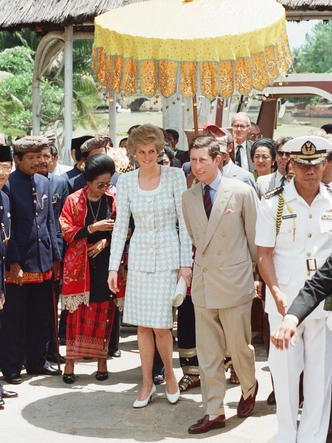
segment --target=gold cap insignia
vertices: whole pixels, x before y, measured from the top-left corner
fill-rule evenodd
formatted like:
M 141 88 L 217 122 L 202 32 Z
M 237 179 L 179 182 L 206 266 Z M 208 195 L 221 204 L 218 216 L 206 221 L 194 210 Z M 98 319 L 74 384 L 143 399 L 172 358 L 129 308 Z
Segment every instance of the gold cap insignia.
M 304 143 L 301 148 L 301 152 L 303 155 L 310 156 L 314 155 L 316 152 L 316 146 L 310 141 L 308 141 Z

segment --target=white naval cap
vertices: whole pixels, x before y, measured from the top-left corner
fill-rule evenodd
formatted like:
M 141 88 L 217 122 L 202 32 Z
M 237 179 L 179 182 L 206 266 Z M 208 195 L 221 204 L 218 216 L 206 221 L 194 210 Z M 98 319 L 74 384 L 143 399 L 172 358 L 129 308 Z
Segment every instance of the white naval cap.
M 322 163 L 325 159 L 329 151 L 332 150 L 332 143 L 326 139 L 318 136 L 309 135 L 295 138 L 285 143 L 283 147 L 283 152 L 290 152 L 290 157 L 295 163 L 306 164 L 317 164 Z

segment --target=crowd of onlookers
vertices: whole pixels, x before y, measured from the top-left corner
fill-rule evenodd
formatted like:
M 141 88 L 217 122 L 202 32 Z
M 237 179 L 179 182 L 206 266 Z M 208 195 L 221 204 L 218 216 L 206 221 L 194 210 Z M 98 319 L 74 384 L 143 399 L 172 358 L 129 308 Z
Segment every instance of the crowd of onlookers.
M 188 429 L 189 433 L 198 434 L 226 426 L 223 402 L 227 387 L 225 373 L 230 370 L 230 384 L 241 384 L 241 397 L 236 411 L 239 418 L 247 417 L 254 409 L 258 386 L 255 374 L 255 357 L 251 342 L 265 344 L 271 370 L 271 390 L 267 404 L 277 404 L 278 442 L 324 442 L 328 429 L 331 396 L 329 351 L 331 334 L 326 325 L 327 315 L 322 303 L 305 321 L 296 314 L 289 317 L 297 324 L 300 319 L 298 344 L 293 348 L 280 353 L 270 346 L 270 335 L 278 326 L 306 279 L 311 278 L 331 253 L 332 211 L 332 152 L 331 125 L 326 125 L 304 137 L 292 138 L 290 134 L 275 140 L 265 137 L 245 113 L 240 112 L 233 116 L 229 129 L 210 123 L 203 124 L 203 135 L 188 138 L 188 150 L 177 150 L 180 134 L 174 129 L 162 129 L 149 124 L 133 126 L 115 148 L 108 136 L 84 136 L 72 140 L 73 169 L 60 163 L 55 135 L 22 137 L 7 147 L 5 136 L 0 133 L 0 220 L 1 232 L 0 367 L 8 384 L 21 384 L 23 368 L 29 374 L 61 375 L 60 364 L 65 364 L 62 379 L 67 384 L 76 383 L 75 359 L 97 359 L 95 378 L 99 381 L 108 379 L 107 356 L 120 357 L 120 323 L 136 325 L 143 377 L 142 386 L 133 408 L 147 407 L 156 390 L 155 386 L 165 382 L 167 399 L 172 404 L 178 402 L 180 393 L 201 386 L 205 415 Z M 174 309 L 172 303 L 179 279 L 184 281 L 187 290 L 183 303 L 177 308 L 177 336 L 182 378 L 176 381 L 172 365 Z M 0 408 L 4 408 L 4 399 L 18 395 L 0 386 Z M 66 356 L 59 355 L 59 343 L 66 344 Z M 303 409 L 300 425 L 296 423 L 299 406 Z M 62 308 L 59 326 L 57 313 L 60 299 Z

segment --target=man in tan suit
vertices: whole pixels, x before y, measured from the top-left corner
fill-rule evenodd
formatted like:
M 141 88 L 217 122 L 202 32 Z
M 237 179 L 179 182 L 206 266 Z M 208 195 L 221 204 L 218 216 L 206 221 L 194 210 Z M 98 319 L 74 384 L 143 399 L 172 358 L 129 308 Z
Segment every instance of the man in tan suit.
M 206 415 L 188 429 L 188 433 L 195 434 L 206 432 L 214 428 L 221 428 L 225 426 L 225 419 L 223 402 L 226 391 L 226 381 L 223 360 L 227 350 L 231 354 L 234 367 L 241 383 L 242 394 L 237 411 L 239 417 L 247 417 L 254 407 L 259 383 L 255 380 L 254 351 L 251 345 L 251 306 L 255 291 L 254 286 L 252 262 L 256 260 L 255 233 L 255 225 L 258 200 L 253 188 L 239 181 L 223 177 L 218 165 L 223 161 L 225 147 L 211 136 L 199 136 L 194 139 L 189 148 L 192 170 L 199 183 L 183 194 L 183 212 L 188 232 L 196 249 L 192 287 L 192 298 L 195 308 L 197 353 L 200 366 L 202 397 Z

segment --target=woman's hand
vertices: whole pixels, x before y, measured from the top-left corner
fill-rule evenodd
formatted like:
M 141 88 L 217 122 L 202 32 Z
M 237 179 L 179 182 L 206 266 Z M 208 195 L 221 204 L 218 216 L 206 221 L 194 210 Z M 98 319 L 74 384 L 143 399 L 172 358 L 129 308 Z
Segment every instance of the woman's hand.
M 92 258 L 94 258 L 99 255 L 101 251 L 105 248 L 107 244 L 107 240 L 105 239 L 101 239 L 101 240 L 97 242 L 93 245 L 89 247 L 88 246 L 87 252 L 88 256 Z
M 188 288 L 191 284 L 192 276 L 192 268 L 190 267 L 180 267 L 177 278 L 179 280 L 181 276 L 183 277 L 186 283 L 186 284 Z
M 109 271 L 108 276 L 108 281 L 109 289 L 114 293 L 120 292 L 117 284 L 118 277 L 118 273 L 115 271 Z
M 114 228 L 114 223 L 115 223 L 113 219 L 106 219 L 94 223 L 88 226 L 88 232 L 91 234 L 97 231 L 112 231 Z

